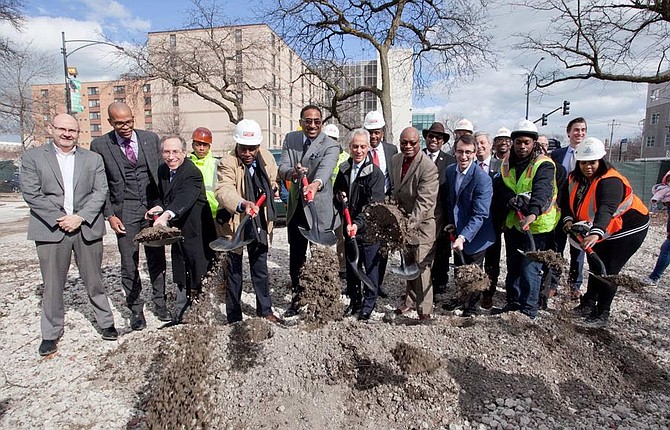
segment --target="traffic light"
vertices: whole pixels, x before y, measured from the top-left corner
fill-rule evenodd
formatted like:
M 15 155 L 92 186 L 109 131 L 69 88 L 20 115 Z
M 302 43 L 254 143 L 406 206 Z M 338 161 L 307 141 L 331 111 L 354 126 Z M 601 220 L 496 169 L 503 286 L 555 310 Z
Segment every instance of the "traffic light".
M 570 102 L 568 101 L 563 101 L 563 109 L 562 114 L 564 115 L 568 115 L 570 110 Z
M 541 123 L 542 126 L 546 126 L 547 124 L 547 114 L 542 114 Z

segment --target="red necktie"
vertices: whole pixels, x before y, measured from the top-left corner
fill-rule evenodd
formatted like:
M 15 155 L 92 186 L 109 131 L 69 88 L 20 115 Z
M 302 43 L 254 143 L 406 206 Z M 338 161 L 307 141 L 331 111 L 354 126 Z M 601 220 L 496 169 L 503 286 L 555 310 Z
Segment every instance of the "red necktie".
M 377 154 L 377 150 L 376 149 L 372 149 L 372 160 L 374 164 L 378 167 L 380 167 L 379 159 Z
M 486 168 L 484 163 L 482 162 L 480 162 L 480 166 L 482 169 L 482 170 L 486 171 Z

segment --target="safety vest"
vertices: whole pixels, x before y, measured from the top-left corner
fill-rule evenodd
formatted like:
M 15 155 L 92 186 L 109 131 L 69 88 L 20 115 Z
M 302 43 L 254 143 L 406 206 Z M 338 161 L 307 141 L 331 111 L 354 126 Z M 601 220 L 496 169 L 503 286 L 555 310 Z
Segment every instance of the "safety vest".
M 193 153 L 190 154 L 190 159 L 198 168 L 202 172 L 206 193 L 206 195 L 213 217 L 215 217 L 218 209 L 218 203 L 214 193 L 217 180 L 217 168 L 220 160 L 214 157 L 209 151 L 204 158 L 200 159 Z
M 342 150 L 339 155 L 338 160 L 332 174 L 331 179 L 332 184 L 336 183 L 335 182 L 336 177 L 339 171 L 340 164 L 349 159 L 350 155 L 345 151 Z
M 509 169 L 509 156 L 501 166 L 501 174 L 504 184 L 516 194 L 528 193 L 532 191 L 533 180 L 539 166 L 543 163 L 548 162 L 554 164 L 550 157 L 542 155 L 530 161 L 525 171 L 517 181 L 515 168 Z M 535 221 L 530 224 L 530 230 L 532 234 L 545 233 L 554 230 L 559 220 L 560 216 L 556 201 L 557 197 L 557 189 L 556 182 L 554 179 L 553 183 L 552 200 L 550 206 L 545 212 L 541 213 Z M 520 223 L 515 211 L 511 210 L 506 217 L 506 228 L 514 227 L 521 231 Z
M 584 197 L 576 210 L 573 206 L 576 194 L 579 187 L 577 182 L 571 177 L 569 184 L 570 207 L 577 221 L 586 221 L 593 222 L 596 213 L 598 209 L 598 204 L 596 196 L 596 191 L 598 183 L 605 178 L 617 178 L 623 182 L 625 188 L 624 198 L 615 211 L 606 229 L 604 239 L 609 237 L 619 231 L 623 225 L 622 215 L 629 210 L 636 210 L 643 215 L 648 214 L 648 210 L 642 201 L 634 194 L 631 186 L 627 178 L 620 174 L 617 170 L 610 168 L 605 174 L 594 179 L 589 186 Z

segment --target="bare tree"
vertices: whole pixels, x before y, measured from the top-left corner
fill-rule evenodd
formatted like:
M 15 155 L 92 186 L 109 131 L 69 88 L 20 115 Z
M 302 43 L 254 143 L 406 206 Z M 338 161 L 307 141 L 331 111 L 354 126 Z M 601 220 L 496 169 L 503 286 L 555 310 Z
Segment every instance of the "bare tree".
M 421 90 L 437 80 L 472 77 L 475 71 L 473 64 L 480 62 L 491 64 L 492 53 L 488 50 L 490 35 L 483 29 L 487 28 L 487 0 L 389 0 L 382 2 L 373 2 L 366 0 L 274 0 L 262 14 L 271 20 L 273 26 L 287 42 L 309 65 L 308 72 L 317 76 L 326 84 L 331 100 L 327 108 L 332 116 L 340 120 L 340 103 L 359 94 L 373 93 L 380 101 L 387 124 L 387 133 L 392 129 L 391 72 L 389 66 L 389 51 L 393 48 L 405 48 L 411 50 L 407 60 L 413 62 L 415 89 Z M 377 82 L 364 82 L 348 87 L 337 70 L 350 58 L 350 52 L 370 47 L 378 56 L 380 75 Z
M 574 1 L 560 0 L 524 0 L 523 6 L 550 16 L 549 24 L 539 32 L 521 34 L 522 40 L 518 47 L 550 56 L 559 65 L 539 79 L 537 85 L 543 88 L 564 81 L 594 78 L 607 81 L 621 81 L 643 83 L 660 83 L 670 81 L 670 62 L 667 54 L 670 49 L 670 2 L 663 0 L 652 1 L 644 0 L 578 0 Z
M 41 125 L 34 114 L 52 116 L 48 99 L 37 98 L 33 99 L 31 87 L 38 80 L 52 78 L 58 69 L 55 58 L 47 54 L 33 50 L 30 44 L 16 48 L 13 55 L 4 61 L 0 61 L 0 132 L 19 134 L 24 148 L 29 144 L 37 126 Z
M 16 29 L 20 29 L 24 21 L 23 12 L 24 5 L 22 0 L 0 0 L 0 22 L 4 22 L 6 21 Z M 4 60 L 16 53 L 15 47 L 12 46 L 8 38 L 0 36 L 0 59 Z

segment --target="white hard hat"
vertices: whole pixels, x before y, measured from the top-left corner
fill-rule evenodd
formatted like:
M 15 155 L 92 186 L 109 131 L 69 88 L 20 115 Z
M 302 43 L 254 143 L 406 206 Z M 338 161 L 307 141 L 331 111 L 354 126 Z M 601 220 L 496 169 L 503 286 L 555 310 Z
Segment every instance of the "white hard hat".
M 466 119 L 461 119 L 461 120 L 457 122 L 454 128 L 455 131 L 460 130 L 468 131 L 472 133 L 473 131 L 474 133 L 474 128 L 472 122 Z
M 512 131 L 510 136 L 512 139 L 516 139 L 516 137 L 523 136 L 528 136 L 534 139 L 532 140 L 537 140 L 539 134 L 536 126 L 533 122 L 525 119 L 519 121 L 514 131 Z
M 575 155 L 575 159 L 578 161 L 586 161 L 599 160 L 603 158 L 606 154 L 604 143 L 600 140 L 593 137 L 589 137 L 582 142 L 577 148 Z
M 371 111 L 366 114 L 364 121 L 364 128 L 368 130 L 375 130 L 383 128 L 385 124 L 384 118 L 382 113 L 378 111 Z
M 504 127 L 501 127 L 496 133 L 494 137 L 494 139 L 501 137 L 511 138 L 511 131 L 508 129 Z
M 323 132 L 328 136 L 332 138 L 337 140 L 340 136 L 338 127 L 334 124 L 328 124 L 323 128 Z
M 254 146 L 260 145 L 263 139 L 260 125 L 256 121 L 248 119 L 242 119 L 236 126 L 233 138 L 239 145 Z

